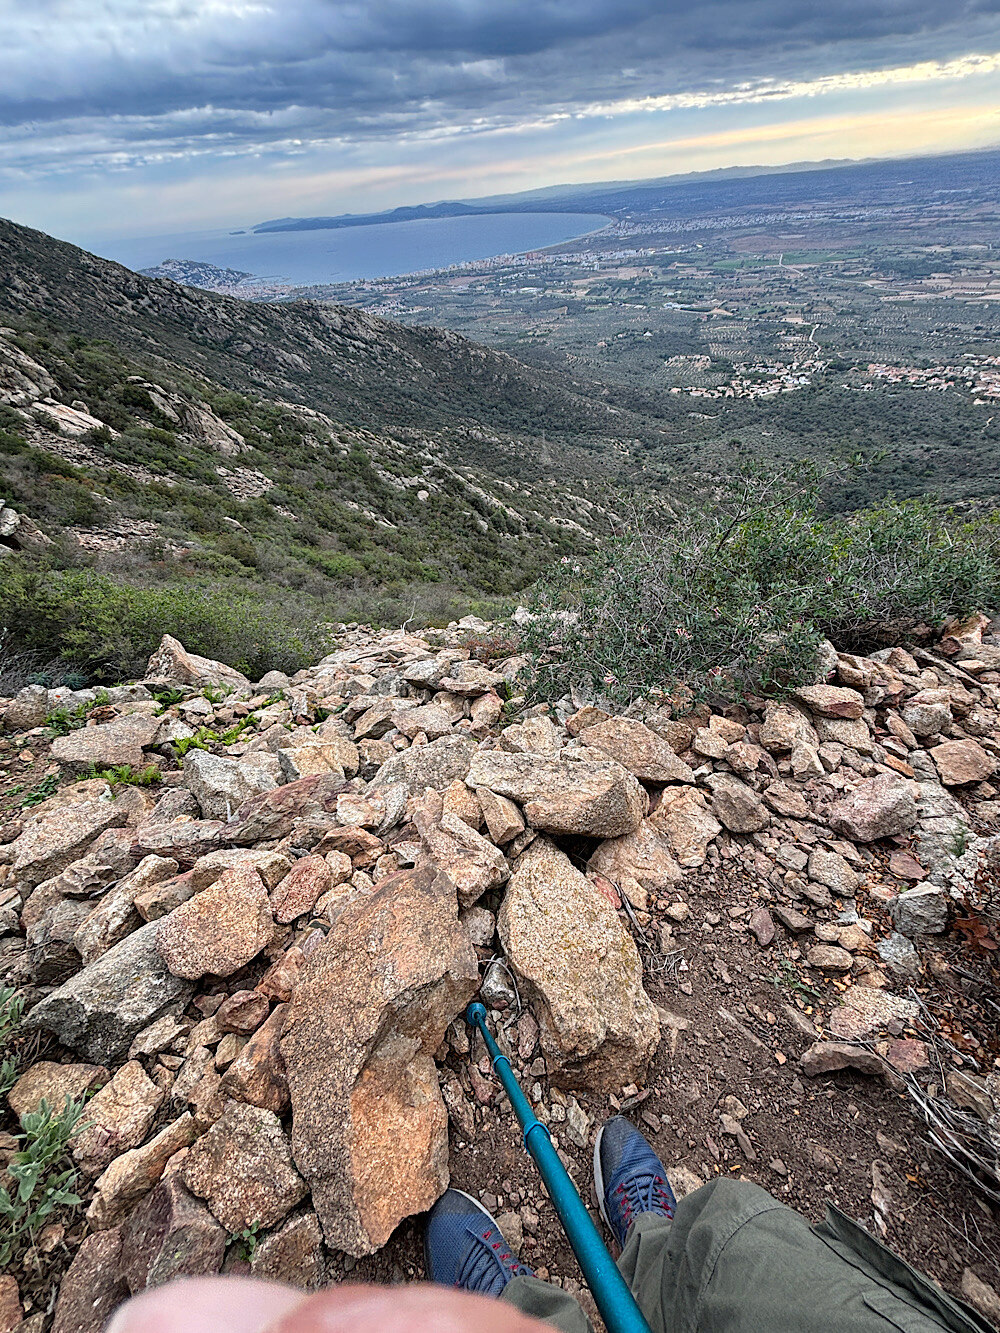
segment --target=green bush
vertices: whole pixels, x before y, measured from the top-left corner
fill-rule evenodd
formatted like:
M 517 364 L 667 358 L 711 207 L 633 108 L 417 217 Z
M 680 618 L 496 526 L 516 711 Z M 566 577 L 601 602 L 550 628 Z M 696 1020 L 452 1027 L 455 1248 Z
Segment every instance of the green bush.
M 809 678 L 818 644 L 826 636 L 842 650 L 864 651 L 905 641 L 923 623 L 937 628 L 948 615 L 996 608 L 1000 600 L 1000 522 L 996 516 L 966 522 L 926 501 L 888 501 L 849 516 L 828 517 L 822 513 L 819 479 L 800 470 L 796 477 L 750 474 L 709 497 L 697 497 L 675 518 L 640 515 L 623 533 L 584 558 L 564 558 L 534 590 L 528 608 L 536 615 L 521 637 L 535 661 L 535 691 L 551 698 L 573 685 L 591 688 L 621 702 L 686 686 L 696 694 L 735 698 L 748 693 L 777 694 Z
M 297 601 L 284 592 L 279 601 L 261 590 L 219 583 L 213 586 L 167 584 L 152 588 L 136 587 L 86 569 L 55 570 L 23 557 L 9 557 L 0 568 L 0 626 L 19 649 L 58 657 L 85 670 L 92 678 L 118 680 L 142 675 L 147 661 L 165 632 L 177 637 L 192 652 L 224 661 L 256 679 L 272 668 L 292 672 L 316 661 L 326 649 L 327 638 L 320 607 L 307 601 Z
M 0 1239 L 0 1267 L 6 1268 L 23 1249 L 32 1244 L 40 1228 L 59 1210 L 80 1204 L 83 1200 L 74 1192 L 79 1173 L 68 1158 L 68 1143 L 73 1134 L 86 1126 L 81 1121 L 85 1103 L 66 1098 L 62 1110 L 54 1110 L 43 1098 L 37 1110 L 23 1116 L 23 1133 L 15 1136 L 20 1145 L 7 1167 L 10 1186 L 0 1186 L 0 1218 L 4 1223 Z

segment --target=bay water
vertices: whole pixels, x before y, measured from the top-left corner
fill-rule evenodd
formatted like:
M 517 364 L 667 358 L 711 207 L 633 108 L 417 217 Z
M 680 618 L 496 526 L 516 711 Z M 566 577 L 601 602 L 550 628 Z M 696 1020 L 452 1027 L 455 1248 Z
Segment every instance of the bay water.
M 566 213 L 512 213 L 410 221 L 328 229 L 254 233 L 217 230 L 126 239 L 91 246 L 99 254 L 136 270 L 154 266 L 168 259 L 199 261 L 246 272 L 261 280 L 280 284 L 309 285 L 395 276 L 547 247 L 602 228 L 609 220 L 601 215 Z

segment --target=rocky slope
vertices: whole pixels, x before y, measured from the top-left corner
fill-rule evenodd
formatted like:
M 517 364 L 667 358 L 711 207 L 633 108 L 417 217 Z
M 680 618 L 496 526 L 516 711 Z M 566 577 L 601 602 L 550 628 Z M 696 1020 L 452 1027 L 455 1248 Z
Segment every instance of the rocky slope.
M 370 427 L 413 426 L 422 430 L 475 426 L 535 436 L 542 420 L 551 442 L 567 439 L 605 446 L 649 426 L 606 402 L 607 392 L 600 385 L 538 370 L 444 330 L 402 326 L 351 308 L 303 301 L 279 305 L 254 304 L 141 275 L 41 233 L 0 218 L 0 269 L 11 277 L 0 290 L 0 313 L 21 319 L 42 319 L 63 332 L 109 340 L 130 356 L 161 358 L 234 389 L 295 402 L 327 413 L 348 424 Z M 529 466 L 537 449 L 526 446 L 519 452 Z
M 527 709 L 516 691 L 524 661 L 475 620 L 426 637 L 345 626 L 331 655 L 289 680 L 275 672 L 256 683 L 165 638 L 142 681 L 101 694 L 29 687 L 4 705 L 7 823 L 0 848 L 0 959 L 5 977 L 26 999 L 0 1152 L 10 1163 L 20 1126 L 42 1100 L 87 1097 L 84 1126 L 70 1141 L 83 1203 L 61 1210 L 18 1249 L 0 1286 L 0 1328 L 94 1333 L 125 1295 L 179 1274 L 247 1270 L 312 1287 L 350 1273 L 394 1280 L 420 1272 L 414 1221 L 453 1179 L 502 1214 L 507 1235 L 542 1274 L 578 1291 L 579 1278 L 483 1055 L 458 1018 L 477 992 L 534 1105 L 584 1188 L 594 1132 L 606 1114 L 622 1109 L 642 1122 L 681 1190 L 722 1171 L 743 1173 L 809 1213 L 834 1200 L 935 1276 L 989 1308 L 998 1241 L 1000 1102 L 995 990 L 997 768 L 1000 761 L 1000 648 L 977 618 L 917 658 L 897 648 L 866 659 L 825 650 L 814 683 L 782 701 L 750 700 L 725 712 L 632 709 L 627 717 L 565 699 Z
M 78 556 L 140 584 L 156 579 L 229 578 L 288 587 L 313 596 L 433 586 L 465 598 L 509 593 L 527 585 L 552 555 L 584 546 L 609 527 L 607 489 L 626 463 L 635 474 L 634 442 L 655 437 L 655 427 L 608 400 L 601 386 L 529 367 L 447 331 L 406 328 L 355 310 L 311 303 L 255 304 L 142 276 L 45 235 L 0 219 L 0 265 L 9 278 L 0 291 L 0 489 L 14 511 L 30 516 L 70 564 Z M 346 603 L 336 618 L 357 613 Z
M 252 570 L 267 567 L 292 585 L 320 592 L 363 577 L 378 587 L 404 574 L 412 582 L 437 581 L 489 592 L 519 585 L 556 545 L 586 543 L 608 523 L 599 488 L 585 478 L 570 485 L 545 475 L 517 478 L 519 441 L 481 429 L 471 450 L 435 432 L 353 426 L 303 406 L 232 394 L 215 382 L 194 383 L 176 366 L 145 367 L 98 342 L 0 328 L 0 476 L 16 510 L 37 517 L 36 532 L 0 533 L 0 541 L 14 549 L 33 549 L 64 536 L 69 554 L 83 552 L 101 568 L 118 569 L 125 556 L 132 576 L 141 580 L 167 554 L 173 578 L 205 572 L 255 579 Z M 490 464 L 474 463 L 478 448 L 492 453 Z

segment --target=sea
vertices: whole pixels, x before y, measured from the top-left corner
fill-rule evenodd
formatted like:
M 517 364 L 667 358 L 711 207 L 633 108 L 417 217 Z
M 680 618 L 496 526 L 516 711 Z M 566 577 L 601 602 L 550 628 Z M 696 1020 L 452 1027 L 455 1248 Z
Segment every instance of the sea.
M 125 239 L 89 246 L 97 253 L 135 270 L 152 267 L 168 259 L 197 261 L 243 271 L 267 283 L 298 285 L 325 284 L 403 275 L 548 247 L 600 229 L 609 221 L 603 215 L 563 213 L 513 213 L 410 221 L 330 229 L 260 233 L 220 230 Z

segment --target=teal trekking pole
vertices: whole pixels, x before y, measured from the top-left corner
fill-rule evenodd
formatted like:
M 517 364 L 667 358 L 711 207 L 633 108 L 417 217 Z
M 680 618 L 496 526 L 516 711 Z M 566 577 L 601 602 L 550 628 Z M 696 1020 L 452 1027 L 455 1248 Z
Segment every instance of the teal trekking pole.
M 494 1070 L 508 1096 L 524 1134 L 524 1146 L 540 1173 L 609 1333 L 651 1333 L 649 1326 L 605 1245 L 588 1211 L 559 1157 L 548 1130 L 536 1117 L 505 1056 L 500 1051 L 486 1024 L 486 1008 L 475 1001 L 467 1008 L 466 1022 L 481 1033 L 489 1052 Z

